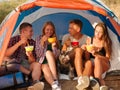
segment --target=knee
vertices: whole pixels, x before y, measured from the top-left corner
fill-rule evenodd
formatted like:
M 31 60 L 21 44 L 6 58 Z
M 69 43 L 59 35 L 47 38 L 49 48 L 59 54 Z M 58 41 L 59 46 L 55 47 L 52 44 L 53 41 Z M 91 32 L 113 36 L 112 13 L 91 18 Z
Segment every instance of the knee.
M 37 68 L 37 69 L 41 67 L 41 66 L 42 65 L 37 62 L 36 61 L 33 65 L 33 68 Z
M 40 67 L 42 65 L 38 63 L 37 62 L 35 66 L 38 67 Z
M 54 54 L 51 52 L 53 51 L 48 50 L 46 52 L 46 56 Z
M 86 61 L 86 62 L 85 66 L 91 68 L 93 67 L 92 62 L 93 61 L 90 60 Z
M 46 54 L 50 54 L 51 52 L 52 51 L 48 50 L 47 49 Z
M 99 57 L 95 57 L 94 62 L 97 66 L 98 63 L 100 63 L 100 58 Z
M 77 53 L 82 54 L 83 50 L 81 48 L 76 48 L 75 51 L 76 54 L 79 54 Z

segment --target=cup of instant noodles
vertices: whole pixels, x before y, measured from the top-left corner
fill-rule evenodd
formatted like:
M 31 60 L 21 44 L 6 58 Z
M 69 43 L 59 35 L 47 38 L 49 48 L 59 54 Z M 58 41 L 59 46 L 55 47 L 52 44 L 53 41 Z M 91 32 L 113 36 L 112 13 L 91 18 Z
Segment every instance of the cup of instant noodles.
M 48 42 L 51 43 L 57 42 L 56 41 L 56 37 L 50 37 L 49 39 L 48 37 Z
M 32 51 L 30 52 L 32 52 L 34 48 L 34 46 L 30 45 L 25 47 L 26 52 Z
M 94 47 L 91 43 L 90 45 L 86 45 L 86 48 L 88 52 L 91 52 L 94 48 Z

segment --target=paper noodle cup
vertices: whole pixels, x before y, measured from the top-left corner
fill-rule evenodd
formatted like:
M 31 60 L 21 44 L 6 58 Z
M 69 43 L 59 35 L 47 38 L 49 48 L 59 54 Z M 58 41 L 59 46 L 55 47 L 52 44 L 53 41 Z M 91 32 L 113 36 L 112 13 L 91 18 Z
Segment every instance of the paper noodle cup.
M 52 38 L 48 38 L 48 42 L 51 43 L 57 42 L 56 41 L 56 37 L 50 37 Z
M 25 49 L 28 53 L 28 51 L 33 51 L 34 47 L 35 46 L 26 46 Z
M 95 47 L 91 44 L 89 45 L 87 45 L 86 48 L 88 52 L 93 50 L 94 48 Z

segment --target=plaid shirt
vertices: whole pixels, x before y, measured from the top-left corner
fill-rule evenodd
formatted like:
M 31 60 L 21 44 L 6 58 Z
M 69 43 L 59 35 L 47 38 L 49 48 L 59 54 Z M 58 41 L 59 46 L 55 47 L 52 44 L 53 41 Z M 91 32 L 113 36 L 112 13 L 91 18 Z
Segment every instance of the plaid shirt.
M 12 54 L 10 58 L 14 58 L 18 61 L 16 62 L 21 62 L 21 60 L 28 59 L 26 55 L 25 49 L 24 46 L 20 45 L 22 46 L 19 46 L 17 50 Z M 8 48 L 12 47 L 14 45 L 18 42 L 20 41 L 20 35 L 19 35 L 12 37 L 10 40 L 9 45 L 8 43 Z M 29 39 L 31 40 L 28 40 L 29 45 L 33 45 L 35 48 L 35 41 L 33 39 Z M 35 50 L 35 49 L 34 47 L 33 53 L 34 57 L 36 57 Z
M 44 48 L 40 43 L 40 41 L 42 36 L 41 35 L 37 37 L 35 41 L 36 41 L 35 52 L 36 50 L 37 61 L 40 63 L 42 63 L 44 60 L 46 54 L 48 43 L 49 42 L 45 42 Z M 57 59 L 58 55 L 59 57 L 60 51 L 60 50 L 56 48 L 55 48 L 51 50 L 53 51 L 53 53 Z

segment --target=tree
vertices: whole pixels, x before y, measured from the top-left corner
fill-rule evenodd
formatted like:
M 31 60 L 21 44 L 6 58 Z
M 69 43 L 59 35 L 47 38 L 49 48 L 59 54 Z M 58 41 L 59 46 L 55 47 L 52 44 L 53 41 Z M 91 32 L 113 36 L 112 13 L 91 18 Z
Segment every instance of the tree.
M 13 10 L 19 5 L 24 2 L 28 0 L 5 0 L 1 2 L 0 3 L 0 24 L 6 16 L 7 14 L 8 16 L 8 12 L 9 13 Z

